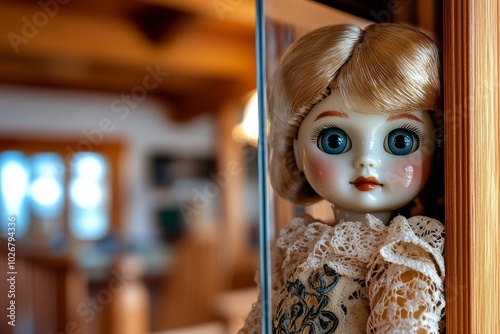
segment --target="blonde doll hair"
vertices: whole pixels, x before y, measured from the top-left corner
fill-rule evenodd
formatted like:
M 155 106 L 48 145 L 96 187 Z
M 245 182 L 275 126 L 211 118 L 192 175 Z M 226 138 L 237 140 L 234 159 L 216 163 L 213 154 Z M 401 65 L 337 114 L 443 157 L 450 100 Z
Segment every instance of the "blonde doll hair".
M 272 186 L 279 195 L 298 204 L 308 204 L 321 199 L 311 187 L 296 165 L 293 149 L 293 141 L 304 118 L 313 106 L 329 95 L 332 89 L 339 89 L 346 104 L 363 112 L 392 114 L 400 112 L 419 110 L 429 110 L 434 118 L 441 113 L 439 54 L 438 48 L 428 36 L 414 29 L 399 24 L 373 24 L 363 29 L 353 25 L 339 25 L 322 27 L 307 34 L 293 44 L 285 53 L 269 84 L 268 95 L 268 110 L 270 125 L 269 141 L 271 146 L 270 175 Z

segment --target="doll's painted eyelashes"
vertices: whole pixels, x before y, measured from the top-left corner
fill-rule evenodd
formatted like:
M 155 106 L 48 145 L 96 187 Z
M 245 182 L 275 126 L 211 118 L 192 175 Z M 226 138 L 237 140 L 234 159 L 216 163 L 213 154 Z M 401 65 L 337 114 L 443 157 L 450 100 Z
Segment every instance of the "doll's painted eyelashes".
M 338 126 L 332 123 L 326 123 L 328 124 L 323 124 L 315 127 L 312 132 L 311 135 L 310 140 L 314 143 L 316 143 L 319 136 L 322 131 L 326 129 L 333 128 L 338 128 Z
M 351 141 L 349 137 L 344 130 L 336 127 L 331 127 L 322 129 L 317 137 L 317 145 L 320 150 L 328 154 L 337 155 L 349 151 L 351 147 Z
M 419 138 L 421 142 L 425 141 L 425 137 L 422 130 L 418 127 L 415 126 L 411 124 L 404 124 L 401 128 L 412 132 Z
M 419 148 L 421 139 L 423 137 L 420 130 L 411 126 L 403 126 L 403 127 L 391 131 L 387 136 L 384 142 L 384 149 L 389 153 L 396 155 L 406 155 L 415 152 Z

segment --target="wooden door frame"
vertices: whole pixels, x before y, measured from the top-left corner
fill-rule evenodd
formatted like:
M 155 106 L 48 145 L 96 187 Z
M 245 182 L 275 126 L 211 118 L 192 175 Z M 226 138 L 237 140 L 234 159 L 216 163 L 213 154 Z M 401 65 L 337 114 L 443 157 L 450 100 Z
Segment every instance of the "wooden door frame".
M 498 0 L 443 0 L 443 69 L 445 125 L 445 180 L 446 222 L 446 311 L 447 333 L 500 333 L 500 277 L 499 165 L 500 158 L 499 141 L 499 27 L 500 11 Z

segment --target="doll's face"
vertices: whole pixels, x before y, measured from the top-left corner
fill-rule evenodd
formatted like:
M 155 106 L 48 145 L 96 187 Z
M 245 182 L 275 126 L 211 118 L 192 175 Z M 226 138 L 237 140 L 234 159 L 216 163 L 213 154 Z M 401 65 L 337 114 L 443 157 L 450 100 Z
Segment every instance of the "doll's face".
M 296 159 L 299 169 L 303 171 L 309 183 L 318 194 L 331 203 L 342 208 L 358 212 L 370 212 L 394 210 L 403 206 L 412 201 L 424 186 L 430 173 L 434 147 L 433 135 L 434 127 L 430 115 L 425 111 L 402 112 L 394 115 L 372 114 L 361 113 L 348 107 L 343 103 L 338 90 L 333 90 L 332 94 L 316 105 L 305 118 L 300 126 L 295 146 Z

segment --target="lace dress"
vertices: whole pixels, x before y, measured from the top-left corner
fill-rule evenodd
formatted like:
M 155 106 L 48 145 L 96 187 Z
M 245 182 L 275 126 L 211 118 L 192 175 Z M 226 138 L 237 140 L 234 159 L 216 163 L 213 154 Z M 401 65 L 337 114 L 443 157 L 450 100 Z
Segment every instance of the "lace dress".
M 343 334 L 364 333 L 438 333 L 443 331 L 444 301 L 444 226 L 438 221 L 429 217 L 418 216 L 407 219 L 402 216 L 396 216 L 387 227 L 375 217 L 368 214 L 365 222 L 342 222 L 333 226 L 314 220 L 309 216 L 294 219 L 281 232 L 272 253 L 272 291 L 273 333 L 339 333 Z M 261 333 L 261 300 L 259 299 L 254 305 L 240 334 Z

